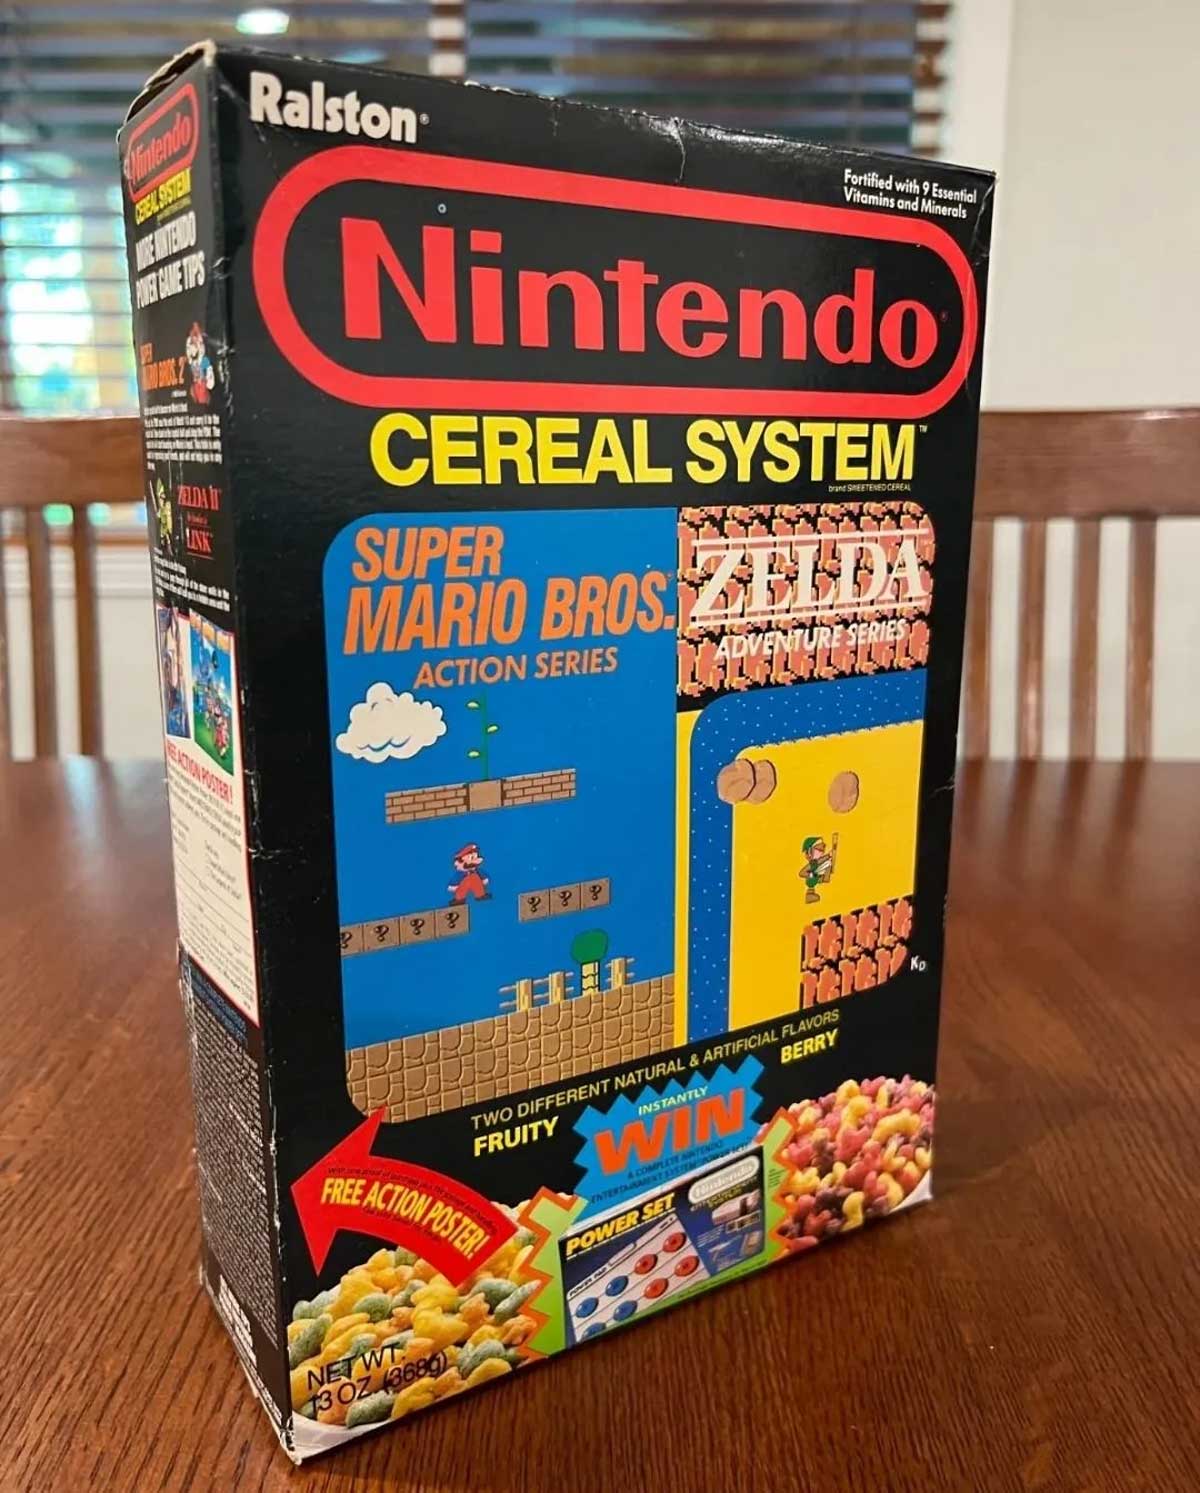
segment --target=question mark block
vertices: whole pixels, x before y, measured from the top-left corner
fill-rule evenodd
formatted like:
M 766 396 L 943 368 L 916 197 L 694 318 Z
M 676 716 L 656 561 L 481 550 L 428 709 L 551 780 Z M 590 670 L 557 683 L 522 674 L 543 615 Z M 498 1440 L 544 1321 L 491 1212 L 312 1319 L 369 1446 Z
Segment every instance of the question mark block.
M 543 919 L 549 915 L 549 901 L 550 893 L 548 889 L 539 889 L 518 894 L 518 917 L 520 922 Z
M 399 919 L 399 942 L 405 946 L 430 941 L 437 937 L 435 912 L 431 911 L 406 914 Z
M 552 888 L 550 892 L 551 915 L 560 915 L 574 912 L 579 910 L 581 905 L 579 883 Z
M 435 911 L 434 917 L 435 937 L 440 938 L 453 937 L 468 933 L 470 926 L 470 911 L 467 903 L 448 908 L 440 908 Z
M 340 928 L 340 946 L 342 957 L 348 957 L 363 952 L 364 946 L 364 930 L 362 924 L 345 925 Z
M 362 926 L 364 948 L 366 952 L 397 947 L 400 941 L 397 922 L 395 917 L 366 922 Z
M 582 908 L 586 909 L 603 907 L 609 905 L 611 897 L 611 887 L 609 878 L 595 878 L 590 881 L 580 882 L 580 896 Z

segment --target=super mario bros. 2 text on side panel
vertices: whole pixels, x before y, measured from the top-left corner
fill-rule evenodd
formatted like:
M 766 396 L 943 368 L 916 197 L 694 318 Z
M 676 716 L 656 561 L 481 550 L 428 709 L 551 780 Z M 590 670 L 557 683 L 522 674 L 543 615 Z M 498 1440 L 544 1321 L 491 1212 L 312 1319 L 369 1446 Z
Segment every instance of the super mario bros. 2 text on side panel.
M 205 968 L 206 1011 L 256 1066 L 268 1174 L 237 1257 L 207 1207 L 208 1283 L 293 1458 L 311 1456 L 505 1376 L 663 1309 L 924 1201 L 932 1172 L 937 1020 L 991 188 L 987 176 L 415 77 L 203 47 L 164 70 L 133 109 L 122 144 L 155 546 L 159 675 L 168 741 L 220 780 L 241 773 L 261 1034 L 239 1020 L 215 970 Z M 270 1279 L 279 1314 L 246 1273 L 247 1261 Z

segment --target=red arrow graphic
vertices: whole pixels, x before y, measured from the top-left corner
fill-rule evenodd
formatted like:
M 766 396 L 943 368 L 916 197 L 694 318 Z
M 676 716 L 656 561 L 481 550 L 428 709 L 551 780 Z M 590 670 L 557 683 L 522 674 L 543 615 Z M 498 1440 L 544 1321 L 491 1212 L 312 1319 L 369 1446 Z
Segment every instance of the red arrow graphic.
M 493 1202 L 451 1178 L 416 1164 L 370 1154 L 386 1109 L 381 1107 L 292 1184 L 291 1192 L 315 1268 L 321 1271 L 339 1228 L 364 1233 L 413 1250 L 456 1285 L 491 1256 L 515 1231 L 516 1226 Z

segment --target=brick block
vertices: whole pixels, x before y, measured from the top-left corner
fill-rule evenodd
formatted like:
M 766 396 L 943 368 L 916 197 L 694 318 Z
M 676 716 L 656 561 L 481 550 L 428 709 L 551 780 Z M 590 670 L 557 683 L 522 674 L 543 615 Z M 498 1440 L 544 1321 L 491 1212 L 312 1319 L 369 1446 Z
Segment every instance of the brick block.
M 467 784 L 466 797 L 466 805 L 471 811 L 490 810 L 501 807 L 503 789 L 502 780 L 489 780 Z

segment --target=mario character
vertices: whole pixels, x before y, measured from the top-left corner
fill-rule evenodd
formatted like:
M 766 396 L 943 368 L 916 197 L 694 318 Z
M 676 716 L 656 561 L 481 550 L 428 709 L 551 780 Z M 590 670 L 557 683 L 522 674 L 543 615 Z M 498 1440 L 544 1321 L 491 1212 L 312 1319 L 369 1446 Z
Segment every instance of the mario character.
M 192 399 L 201 405 L 210 403 L 210 393 L 215 385 L 215 374 L 212 363 L 207 354 L 205 335 L 198 322 L 194 322 L 188 333 L 185 344 L 186 358 L 191 379 L 189 392 Z
M 170 552 L 173 548 L 173 512 L 169 497 L 161 479 L 157 480 L 154 496 L 154 507 L 158 530 L 158 543 L 161 550 Z
M 228 715 L 224 709 L 219 706 L 214 731 L 214 744 L 219 755 L 223 756 L 227 754 L 230 744 L 230 724 Z
M 816 903 L 821 899 L 816 887 L 831 880 L 836 858 L 837 838 L 835 834 L 832 851 L 827 848 L 826 843 L 821 836 L 809 836 L 803 840 L 801 849 L 805 859 L 805 863 L 799 874 L 806 886 L 805 903 Z
M 488 876 L 480 870 L 484 860 L 477 844 L 469 843 L 460 849 L 453 859 L 453 866 L 459 877 L 458 882 L 449 884 L 452 905 L 464 904 L 472 894 L 478 901 L 490 899 Z

